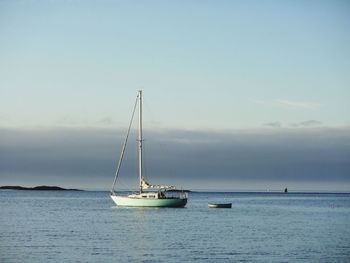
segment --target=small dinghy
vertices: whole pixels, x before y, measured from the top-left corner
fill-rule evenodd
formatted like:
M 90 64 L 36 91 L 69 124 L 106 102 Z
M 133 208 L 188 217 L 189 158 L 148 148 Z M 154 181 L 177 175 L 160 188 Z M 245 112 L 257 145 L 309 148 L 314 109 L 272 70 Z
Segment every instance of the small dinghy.
M 208 203 L 208 208 L 232 208 L 232 203 Z

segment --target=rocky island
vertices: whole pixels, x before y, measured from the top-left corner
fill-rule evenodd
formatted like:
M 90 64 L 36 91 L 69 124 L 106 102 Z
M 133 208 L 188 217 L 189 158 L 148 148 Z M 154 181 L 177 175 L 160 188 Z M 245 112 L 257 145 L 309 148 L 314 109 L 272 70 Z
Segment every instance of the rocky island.
M 81 191 L 83 190 L 75 189 L 69 189 L 63 188 L 56 186 L 47 186 L 43 185 L 43 186 L 30 187 L 14 186 L 0 186 L 0 190 L 29 190 L 54 191 Z

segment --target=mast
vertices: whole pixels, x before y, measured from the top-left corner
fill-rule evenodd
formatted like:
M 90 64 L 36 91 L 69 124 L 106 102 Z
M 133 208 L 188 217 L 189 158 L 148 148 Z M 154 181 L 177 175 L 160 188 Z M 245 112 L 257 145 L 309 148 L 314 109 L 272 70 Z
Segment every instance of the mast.
M 139 141 L 138 148 L 138 156 L 139 168 L 139 181 L 140 193 L 142 193 L 142 90 L 139 90 L 139 126 L 138 143 Z

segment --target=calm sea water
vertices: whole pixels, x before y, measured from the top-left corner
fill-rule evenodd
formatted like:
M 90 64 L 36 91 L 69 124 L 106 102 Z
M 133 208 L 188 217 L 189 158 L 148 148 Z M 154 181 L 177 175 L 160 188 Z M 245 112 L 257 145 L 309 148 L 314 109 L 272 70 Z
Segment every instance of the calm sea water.
M 65 192 L 43 191 L 0 191 L 0 262 L 164 262 L 350 262 L 350 194 L 311 194 L 241 193 L 191 193 L 187 208 L 116 208 L 106 192 Z M 233 209 L 207 209 L 208 201 L 232 201 Z

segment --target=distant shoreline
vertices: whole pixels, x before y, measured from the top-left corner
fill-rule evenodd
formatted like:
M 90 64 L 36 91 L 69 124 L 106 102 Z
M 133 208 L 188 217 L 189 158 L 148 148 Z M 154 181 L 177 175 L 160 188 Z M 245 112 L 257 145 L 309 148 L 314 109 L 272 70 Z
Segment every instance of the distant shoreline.
M 311 191 L 313 190 L 303 191 L 288 191 L 288 193 L 284 193 L 283 191 L 279 191 L 275 190 L 274 191 L 244 190 L 209 190 L 205 189 L 189 190 L 180 190 L 176 189 L 175 191 L 191 193 L 219 193 L 224 194 L 224 193 L 247 194 L 273 194 L 271 195 L 278 194 L 288 195 L 309 194 L 350 194 L 350 191 L 323 191 L 317 190 Z M 77 191 L 98 192 L 110 192 L 105 189 L 68 189 L 56 186 L 47 186 L 43 185 L 43 186 L 30 187 L 14 186 L 0 186 L 0 190 L 13 190 L 36 191 Z M 119 191 L 124 193 L 138 191 L 136 190 L 130 190 L 124 189 Z M 175 190 L 170 190 L 171 192 Z
M 44 186 L 27 187 L 17 186 L 0 186 L 0 190 L 27 190 L 44 191 L 82 191 L 84 190 L 76 189 L 68 189 L 56 186 L 48 186 L 42 185 Z

